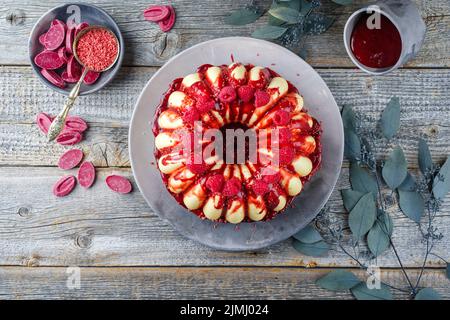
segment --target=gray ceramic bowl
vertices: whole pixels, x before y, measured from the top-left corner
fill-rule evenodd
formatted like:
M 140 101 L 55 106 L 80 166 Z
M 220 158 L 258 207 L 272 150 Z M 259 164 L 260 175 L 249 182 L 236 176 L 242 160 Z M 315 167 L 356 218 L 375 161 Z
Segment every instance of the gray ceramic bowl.
M 298 56 L 286 49 L 273 43 L 257 39 L 241 37 L 232 37 L 212 40 L 193 46 L 174 57 L 155 73 L 143 90 L 137 102 L 131 121 L 129 136 L 129 149 L 132 168 L 137 183 L 144 197 L 156 213 L 175 227 L 180 233 L 189 238 L 218 249 L 234 251 L 259 249 L 287 239 L 311 222 L 327 201 L 338 179 L 342 163 L 344 143 L 343 127 L 338 106 L 326 84 L 313 68 Z M 208 63 L 216 65 L 231 63 L 231 54 L 236 61 L 269 67 L 293 83 L 304 97 L 305 105 L 309 112 L 321 122 L 323 127 L 322 144 L 322 167 L 293 202 L 292 206 L 269 222 L 247 222 L 237 225 L 214 222 L 200 219 L 180 205 L 167 190 L 155 165 L 156 161 L 153 153 L 154 147 L 154 137 L 152 133 L 152 126 L 156 108 L 172 80 L 194 72 L 198 66 Z
M 41 75 L 40 68 L 35 65 L 34 58 L 37 54 L 43 50 L 43 46 L 39 42 L 38 38 L 49 29 L 51 23 L 55 18 L 65 22 L 73 13 L 71 6 L 77 6 L 80 10 L 81 18 L 81 22 L 86 22 L 92 25 L 100 25 L 108 28 L 115 33 L 119 41 L 120 50 L 118 60 L 112 68 L 102 74 L 95 84 L 89 85 L 82 84 L 80 91 L 80 95 L 86 95 L 98 91 L 110 82 L 117 73 L 121 65 L 124 54 L 124 41 L 118 26 L 111 16 L 101 9 L 93 5 L 82 3 L 69 3 L 51 9 L 40 18 L 32 29 L 29 40 L 29 54 L 32 67 L 38 77 L 45 85 L 58 92 L 68 95 L 74 84 L 69 84 L 66 88 L 62 89 L 52 84 Z

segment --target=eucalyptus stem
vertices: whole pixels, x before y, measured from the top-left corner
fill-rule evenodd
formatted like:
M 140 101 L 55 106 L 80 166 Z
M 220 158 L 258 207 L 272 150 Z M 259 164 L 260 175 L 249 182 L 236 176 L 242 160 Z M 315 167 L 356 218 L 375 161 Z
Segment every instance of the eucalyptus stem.
M 416 287 L 414 287 L 404 267 L 400 257 L 392 240 L 392 238 L 389 232 L 385 232 L 389 239 L 389 242 L 392 248 L 403 274 L 409 285 L 412 291 L 412 294 L 415 295 L 416 291 Z M 376 180 L 379 197 L 381 201 L 380 205 L 383 211 L 385 211 L 384 201 L 382 195 L 380 181 L 376 167 L 375 168 L 374 172 L 375 174 Z

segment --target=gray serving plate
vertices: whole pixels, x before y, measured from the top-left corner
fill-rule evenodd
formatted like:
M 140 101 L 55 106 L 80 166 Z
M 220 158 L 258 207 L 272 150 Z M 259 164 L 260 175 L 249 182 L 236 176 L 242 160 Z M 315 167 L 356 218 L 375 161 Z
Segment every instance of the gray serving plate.
M 139 97 L 133 113 L 129 134 L 129 146 L 132 169 L 138 186 L 148 203 L 159 216 L 167 221 L 184 236 L 214 248 L 233 251 L 255 250 L 277 243 L 290 237 L 311 222 L 327 201 L 338 179 L 343 158 L 344 140 L 343 127 L 338 106 L 324 81 L 305 61 L 290 51 L 273 43 L 257 39 L 241 37 L 231 37 L 213 40 L 198 44 L 180 53 L 165 64 L 149 81 Z M 209 63 L 214 65 L 229 64 L 231 55 L 239 62 L 269 67 L 294 84 L 304 97 L 306 109 L 322 123 L 323 129 L 322 143 L 323 147 L 323 160 L 321 168 L 287 210 L 268 222 L 247 222 L 237 225 L 214 222 L 200 219 L 180 205 L 167 190 L 161 178 L 154 156 L 154 137 L 152 133 L 152 126 L 155 112 L 163 94 L 174 79 L 195 72 L 198 66 Z
M 62 89 L 52 84 L 41 75 L 40 68 L 35 65 L 34 58 L 37 54 L 43 50 L 43 46 L 39 42 L 39 36 L 44 33 L 49 29 L 51 23 L 55 18 L 65 22 L 73 13 L 72 9 L 78 10 L 77 6 L 81 15 L 81 22 L 86 22 L 92 25 L 100 25 L 108 28 L 115 33 L 119 41 L 120 50 L 118 60 L 114 66 L 107 71 L 103 72 L 97 82 L 92 85 L 88 85 L 82 84 L 80 91 L 80 95 L 86 95 L 98 91 L 109 83 L 117 73 L 121 66 L 124 54 L 124 41 L 122 35 L 118 26 L 111 16 L 103 10 L 93 5 L 82 3 L 68 3 L 53 8 L 44 14 L 36 23 L 31 32 L 29 40 L 29 55 L 31 64 L 36 74 L 45 85 L 58 92 L 68 95 L 74 84 L 69 84 L 66 88 Z

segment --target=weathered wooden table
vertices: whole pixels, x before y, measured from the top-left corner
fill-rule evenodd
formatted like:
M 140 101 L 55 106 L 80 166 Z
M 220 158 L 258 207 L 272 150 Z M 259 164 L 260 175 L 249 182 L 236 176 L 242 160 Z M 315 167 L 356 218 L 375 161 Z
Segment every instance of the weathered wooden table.
M 178 17 L 175 28 L 167 34 L 142 19 L 142 10 L 155 1 L 131 1 L 101 0 L 93 2 L 108 11 L 118 22 L 126 41 L 125 63 L 119 75 L 111 85 L 97 93 L 80 99 L 73 112 L 89 120 L 90 129 L 81 147 L 99 169 L 99 180 L 90 191 L 78 187 L 72 195 L 62 199 L 56 199 L 51 192 L 52 185 L 62 173 L 56 166 L 58 157 L 66 148 L 47 142 L 34 123 L 35 115 L 41 111 L 54 114 L 60 110 L 65 98 L 42 85 L 29 67 L 27 46 L 28 36 L 33 25 L 44 12 L 63 1 L 21 1 L 3 0 L 0 12 L 0 298 L 284 298 L 352 298 L 348 292 L 336 293 L 322 290 L 314 284 L 314 280 L 334 268 L 351 268 L 360 276 L 364 275 L 350 259 L 341 253 L 332 251 L 327 257 L 318 259 L 302 256 L 293 249 L 290 240 L 256 252 L 234 253 L 216 251 L 184 239 L 150 210 L 138 190 L 127 196 L 121 196 L 109 191 L 103 182 L 105 176 L 116 172 L 131 177 L 128 154 L 127 139 L 129 120 L 138 95 L 149 78 L 165 61 L 176 53 L 204 40 L 233 35 L 247 35 L 265 20 L 243 27 L 232 27 L 224 24 L 223 19 L 231 9 L 243 6 L 237 1 L 173 1 Z M 417 137 L 422 136 L 428 140 L 435 160 L 443 161 L 450 152 L 450 2 L 446 0 L 416 0 L 428 28 L 425 44 L 418 57 L 402 69 L 383 77 L 371 77 L 355 69 L 345 52 L 342 40 L 343 26 L 348 15 L 365 1 L 347 7 L 325 4 L 325 10 L 337 18 L 332 28 L 323 35 L 309 38 L 307 42 L 307 60 L 321 75 L 332 91 L 339 105 L 349 104 L 375 121 L 391 96 L 400 96 L 402 108 L 402 128 L 398 138 L 413 169 L 417 168 Z M 397 210 L 394 203 L 390 211 L 395 223 L 394 241 L 406 266 L 413 277 L 417 276 L 425 249 L 416 225 Z M 433 256 L 429 258 L 422 285 L 433 286 L 444 298 L 450 298 L 450 281 L 446 279 L 443 262 Z M 434 251 L 443 257 L 450 260 L 450 202 L 446 201 L 436 220 L 444 237 Z M 393 253 L 387 253 L 378 259 L 383 279 L 403 287 L 405 283 Z M 329 202 L 331 214 L 341 215 L 345 213 L 338 190 L 348 187 L 348 163 L 345 161 L 338 184 Z M 66 286 L 66 266 L 81 266 L 81 287 L 71 290 Z M 380 148 L 376 152 L 385 155 L 388 147 Z M 395 292 L 396 299 L 408 297 Z

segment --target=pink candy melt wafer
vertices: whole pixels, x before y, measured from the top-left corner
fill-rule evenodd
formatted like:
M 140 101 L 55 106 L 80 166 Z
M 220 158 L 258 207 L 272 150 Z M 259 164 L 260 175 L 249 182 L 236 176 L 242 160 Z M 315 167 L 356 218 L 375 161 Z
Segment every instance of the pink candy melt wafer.
M 58 87 L 63 88 L 65 88 L 66 84 L 62 78 L 53 70 L 42 69 L 41 72 L 42 75 L 50 82 Z
M 62 169 L 67 170 L 71 169 L 77 166 L 81 161 L 83 157 L 83 152 L 79 149 L 72 149 L 67 151 L 60 157 L 60 158 L 58 162 L 58 167 Z
M 96 82 L 100 76 L 100 73 L 98 72 L 92 71 L 88 71 L 83 81 L 85 84 L 90 85 Z
M 170 14 L 169 8 L 167 6 L 161 5 L 152 5 L 144 11 L 144 18 L 149 21 L 156 22 L 162 21 L 163 20 L 167 18 Z
M 63 177 L 56 182 L 53 188 L 53 194 L 58 197 L 63 197 L 71 193 L 74 188 L 76 184 L 76 180 L 74 176 L 73 175 L 69 175 Z
M 171 30 L 175 23 L 176 18 L 176 14 L 174 9 L 173 7 L 169 5 L 170 6 L 166 6 L 169 10 L 169 14 L 165 19 L 158 22 L 158 24 L 160 28 L 163 32 L 167 32 Z
M 82 139 L 82 134 L 76 131 L 67 131 L 62 133 L 56 138 L 56 142 L 62 145 L 73 145 L 79 143 Z
M 78 181 L 81 186 L 85 188 L 87 188 L 91 187 L 94 182 L 96 175 L 96 173 L 94 165 L 90 162 L 83 162 L 79 169 L 78 174 Z
M 48 132 L 48 130 L 52 122 L 52 118 L 48 115 L 45 113 L 39 113 L 36 118 L 36 122 L 41 131 L 45 134 L 49 133 Z
M 66 131 L 67 130 L 76 131 L 81 133 L 85 131 L 88 127 L 86 123 L 82 118 L 75 116 L 68 116 L 66 119 L 64 130 Z
M 57 69 L 63 66 L 65 62 L 62 60 L 57 52 L 49 51 L 44 51 L 35 56 L 34 61 L 37 66 L 44 69 L 51 70 Z
M 110 189 L 116 192 L 124 194 L 129 193 L 132 191 L 132 186 L 130 181 L 124 177 L 116 175 L 111 175 L 106 178 L 106 183 Z
M 57 22 L 51 26 L 49 30 L 48 30 L 44 39 L 44 44 L 45 48 L 49 50 L 53 50 L 57 49 L 63 44 L 65 37 L 65 26 L 66 25 L 61 22 Z

